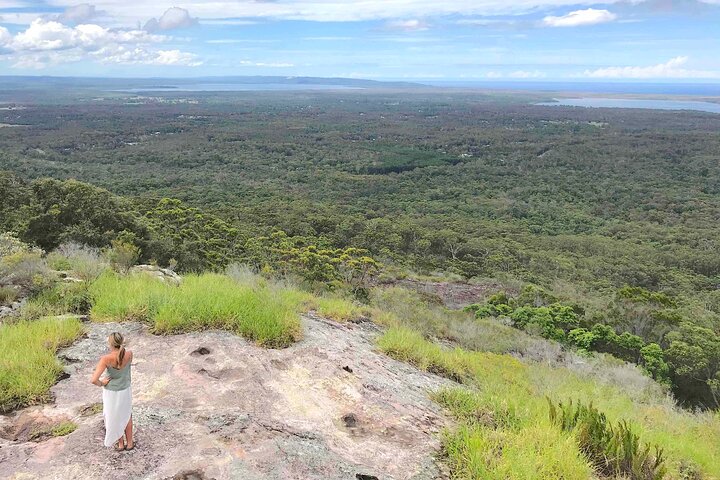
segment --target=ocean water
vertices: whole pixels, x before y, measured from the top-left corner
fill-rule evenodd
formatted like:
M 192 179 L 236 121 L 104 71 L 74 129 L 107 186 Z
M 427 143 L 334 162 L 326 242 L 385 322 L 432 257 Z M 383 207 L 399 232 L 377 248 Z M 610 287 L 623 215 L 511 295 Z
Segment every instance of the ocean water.
M 720 83 L 652 83 L 630 82 L 560 82 L 536 81 L 421 81 L 422 84 L 447 87 L 507 90 L 519 90 L 543 92 L 576 92 L 646 94 L 688 95 L 709 96 L 720 96 Z
M 598 108 L 629 108 L 650 109 L 673 110 L 693 110 L 720 114 L 720 103 L 716 103 L 699 101 L 677 100 L 608 98 L 589 97 L 585 98 L 568 98 L 556 99 L 552 102 L 544 102 L 536 103 L 536 105 L 553 106 L 568 106 Z

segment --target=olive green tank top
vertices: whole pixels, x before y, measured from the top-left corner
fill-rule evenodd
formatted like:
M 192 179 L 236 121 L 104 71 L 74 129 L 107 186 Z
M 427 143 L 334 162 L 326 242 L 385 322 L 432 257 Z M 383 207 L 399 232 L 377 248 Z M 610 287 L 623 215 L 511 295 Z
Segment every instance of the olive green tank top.
M 104 388 L 113 391 L 119 391 L 127 389 L 131 383 L 131 362 L 129 361 L 123 368 L 119 369 L 109 366 L 107 367 L 106 372 L 110 378 L 110 380 Z

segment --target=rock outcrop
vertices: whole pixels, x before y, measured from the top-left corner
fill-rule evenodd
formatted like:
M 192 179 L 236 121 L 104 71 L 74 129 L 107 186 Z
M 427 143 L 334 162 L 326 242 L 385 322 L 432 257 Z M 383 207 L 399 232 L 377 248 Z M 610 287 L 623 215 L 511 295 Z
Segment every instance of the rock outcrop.
M 172 270 L 153 265 L 136 265 L 130 269 L 130 273 L 142 273 L 150 275 L 159 280 L 170 284 L 179 285 L 181 282 L 181 277 Z
M 88 324 L 88 336 L 58 354 L 66 363 L 67 376 L 52 388 L 55 403 L 27 408 L 0 419 L 0 479 L 226 479 L 259 480 L 284 479 L 432 479 L 445 477 L 437 460 L 440 428 L 448 424 L 439 407 L 429 400 L 428 392 L 442 387 L 446 381 L 396 361 L 374 350 L 375 327 L 371 324 L 341 324 L 306 315 L 304 339 L 285 350 L 266 350 L 227 332 L 214 331 L 155 337 L 140 323 Z M 133 366 L 134 417 L 138 447 L 132 452 L 117 452 L 102 447 L 103 426 L 100 389 L 87 382 L 95 363 L 106 347 L 106 338 L 113 330 L 124 332 L 135 355 Z M 78 428 L 67 436 L 32 436 L 33 431 L 51 432 L 54 426 L 72 420 Z

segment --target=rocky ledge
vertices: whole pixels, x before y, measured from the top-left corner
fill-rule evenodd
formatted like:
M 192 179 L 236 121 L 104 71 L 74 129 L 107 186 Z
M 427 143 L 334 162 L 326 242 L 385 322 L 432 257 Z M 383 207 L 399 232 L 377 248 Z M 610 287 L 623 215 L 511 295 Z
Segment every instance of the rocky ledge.
M 213 331 L 170 336 L 152 336 L 141 323 L 88 324 L 88 335 L 59 354 L 66 363 L 66 377 L 52 388 L 54 403 L 24 409 L 0 418 L 0 479 L 217 479 L 267 480 L 272 479 L 431 479 L 447 477 L 437 459 L 440 429 L 448 423 L 439 407 L 429 400 L 428 392 L 442 387 L 446 381 L 389 358 L 374 350 L 375 328 L 371 323 L 340 324 L 309 315 L 304 318 L 304 339 L 284 350 L 266 350 L 227 332 Z M 104 352 L 107 335 L 115 329 L 124 333 L 136 355 L 133 364 L 134 417 L 138 447 L 132 452 L 116 452 L 101 445 L 104 434 L 100 389 L 87 382 L 97 359 Z M 70 422 L 77 424 L 77 429 L 66 436 L 52 436 L 53 427 Z

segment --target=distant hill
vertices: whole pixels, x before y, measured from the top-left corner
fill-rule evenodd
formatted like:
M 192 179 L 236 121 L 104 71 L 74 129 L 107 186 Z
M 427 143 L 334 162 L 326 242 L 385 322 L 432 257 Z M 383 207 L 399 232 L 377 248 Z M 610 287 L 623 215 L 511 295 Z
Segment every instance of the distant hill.
M 425 85 L 409 82 L 388 82 L 363 79 L 341 78 L 274 76 L 219 76 L 176 78 L 153 77 L 149 78 L 114 78 L 80 77 L 30 76 L 0 76 L 0 85 L 4 88 L 23 90 L 28 89 L 56 87 L 65 87 L 75 89 L 105 89 L 159 87 L 178 86 L 196 84 L 242 84 L 327 85 L 362 88 L 421 88 Z

